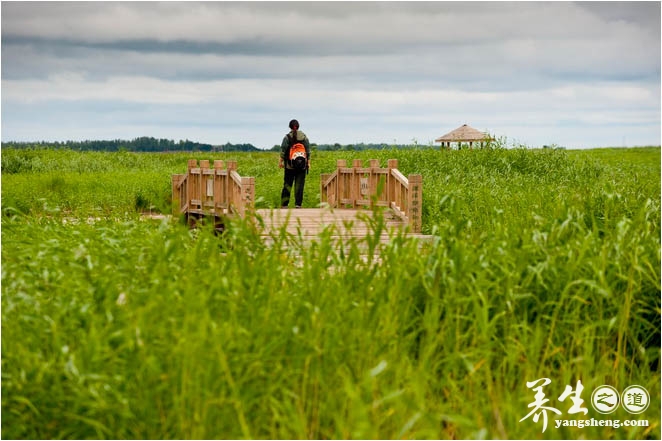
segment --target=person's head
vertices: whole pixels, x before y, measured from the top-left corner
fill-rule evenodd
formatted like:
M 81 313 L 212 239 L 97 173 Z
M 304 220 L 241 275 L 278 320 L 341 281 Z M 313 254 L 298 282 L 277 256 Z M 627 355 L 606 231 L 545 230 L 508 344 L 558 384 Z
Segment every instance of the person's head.
M 294 131 L 297 131 L 299 128 L 299 123 L 296 119 L 292 119 L 289 123 L 289 128 Z

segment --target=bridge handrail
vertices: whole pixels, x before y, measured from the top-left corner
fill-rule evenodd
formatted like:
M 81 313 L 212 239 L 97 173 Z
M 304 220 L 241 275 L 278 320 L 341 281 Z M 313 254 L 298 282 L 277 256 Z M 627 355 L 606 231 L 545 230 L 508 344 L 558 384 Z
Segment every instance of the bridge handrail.
M 408 223 L 414 233 L 420 233 L 422 225 L 422 176 L 418 174 L 413 174 L 406 177 L 397 169 L 398 163 L 397 159 L 389 159 L 387 168 L 379 168 L 379 160 L 369 160 L 369 167 L 363 167 L 362 160 L 354 160 L 351 168 L 347 167 L 347 161 L 338 159 L 336 171 L 329 174 L 322 174 L 320 181 L 321 191 L 321 202 L 335 208 L 355 208 L 361 206 L 384 206 L 392 209 L 394 213 Z
M 399 170 L 395 169 L 391 171 L 392 177 L 402 184 L 404 186 L 405 186 L 407 189 L 409 185 L 408 180 Z
M 211 169 L 208 160 L 201 160 L 199 165 L 196 159 L 188 159 L 187 174 L 172 174 L 172 209 L 174 215 L 193 213 L 220 216 L 227 214 L 238 214 L 242 217 L 246 211 L 254 207 L 254 177 L 241 177 L 236 170 L 237 166 L 236 161 L 227 161 L 227 165 L 221 160 L 215 160 Z

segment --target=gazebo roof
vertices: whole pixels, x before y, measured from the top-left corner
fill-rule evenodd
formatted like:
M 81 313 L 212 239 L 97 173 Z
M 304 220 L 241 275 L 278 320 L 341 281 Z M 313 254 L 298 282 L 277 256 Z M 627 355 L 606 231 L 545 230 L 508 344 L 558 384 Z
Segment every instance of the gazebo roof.
M 481 132 L 471 127 L 464 123 L 462 126 L 446 134 L 441 137 L 436 139 L 435 142 L 463 142 L 482 141 L 490 139 L 489 134 Z

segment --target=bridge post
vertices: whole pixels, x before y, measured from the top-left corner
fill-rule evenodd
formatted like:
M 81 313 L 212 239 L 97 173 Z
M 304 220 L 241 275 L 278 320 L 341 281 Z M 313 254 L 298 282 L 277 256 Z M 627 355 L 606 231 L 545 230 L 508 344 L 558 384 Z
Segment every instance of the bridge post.
M 409 218 L 409 223 L 414 233 L 420 233 L 422 228 L 422 176 L 419 174 L 413 174 L 408 177 L 409 186 L 407 206 L 407 215 Z
M 245 217 L 246 212 L 253 209 L 254 195 L 255 191 L 254 186 L 254 177 L 241 177 L 241 189 L 240 200 L 238 209 L 240 216 Z

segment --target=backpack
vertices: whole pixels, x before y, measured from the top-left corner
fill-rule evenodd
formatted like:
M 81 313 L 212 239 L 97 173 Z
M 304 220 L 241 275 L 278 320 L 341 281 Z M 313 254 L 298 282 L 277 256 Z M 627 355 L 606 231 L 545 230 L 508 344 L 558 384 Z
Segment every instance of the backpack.
M 307 157 L 305 147 L 303 143 L 296 140 L 296 138 L 289 137 L 289 148 L 288 159 L 292 167 L 296 170 L 303 170 L 307 169 Z

